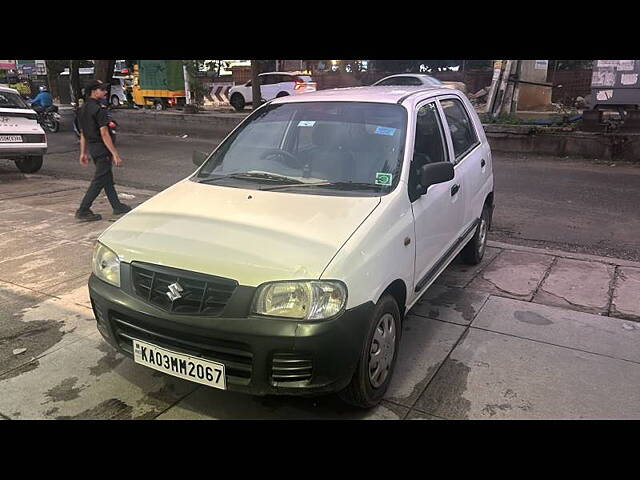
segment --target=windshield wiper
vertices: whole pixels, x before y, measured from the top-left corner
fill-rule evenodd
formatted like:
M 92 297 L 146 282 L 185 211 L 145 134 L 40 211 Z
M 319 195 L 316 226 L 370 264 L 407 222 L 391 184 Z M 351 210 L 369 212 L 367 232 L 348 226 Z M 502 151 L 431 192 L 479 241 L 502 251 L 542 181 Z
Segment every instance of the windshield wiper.
M 251 171 L 247 172 L 232 173 L 227 175 L 205 178 L 199 180 L 200 183 L 209 183 L 223 179 L 233 179 L 264 180 L 282 182 L 286 182 L 289 184 L 303 184 L 304 182 L 294 178 L 283 175 L 268 172 Z
M 356 190 L 379 189 L 382 185 L 359 182 L 321 182 L 307 183 L 301 182 L 301 184 L 289 185 L 282 185 L 271 187 L 261 188 L 261 190 L 275 190 L 295 186 L 295 188 L 302 187 L 307 187 L 311 186 L 320 187 L 334 188 L 342 190 Z

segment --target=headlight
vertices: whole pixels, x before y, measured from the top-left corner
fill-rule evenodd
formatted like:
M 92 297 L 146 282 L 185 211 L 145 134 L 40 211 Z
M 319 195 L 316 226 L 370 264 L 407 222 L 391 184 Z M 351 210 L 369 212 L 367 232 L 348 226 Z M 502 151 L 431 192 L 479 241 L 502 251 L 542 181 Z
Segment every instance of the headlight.
M 92 261 L 93 273 L 99 278 L 117 287 L 120 287 L 120 260 L 114 252 L 98 242 L 94 249 Z
M 257 314 L 290 318 L 294 319 L 317 320 L 329 318 L 339 313 L 345 307 L 347 296 L 347 288 L 342 282 L 334 281 L 284 281 L 265 284 L 259 287 L 254 298 L 252 312 Z

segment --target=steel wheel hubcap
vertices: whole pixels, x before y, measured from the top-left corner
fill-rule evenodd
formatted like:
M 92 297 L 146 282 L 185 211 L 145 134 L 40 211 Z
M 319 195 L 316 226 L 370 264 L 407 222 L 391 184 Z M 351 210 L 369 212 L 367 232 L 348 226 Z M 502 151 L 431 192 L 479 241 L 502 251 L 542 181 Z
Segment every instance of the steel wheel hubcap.
M 394 356 L 396 335 L 394 318 L 389 312 L 382 316 L 377 325 L 375 331 L 369 350 L 370 354 L 369 359 L 369 378 L 371 383 L 374 388 L 379 388 L 385 381 L 390 373 L 390 369 Z
M 481 220 L 479 236 L 479 252 L 481 255 L 484 251 L 486 245 L 487 235 L 487 222 L 483 217 Z

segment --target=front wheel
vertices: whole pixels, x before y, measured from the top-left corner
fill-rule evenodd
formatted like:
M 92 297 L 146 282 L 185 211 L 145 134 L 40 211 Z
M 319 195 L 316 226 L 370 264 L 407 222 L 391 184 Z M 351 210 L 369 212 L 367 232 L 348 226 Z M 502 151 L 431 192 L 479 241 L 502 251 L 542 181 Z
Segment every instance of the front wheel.
M 18 160 L 15 160 L 15 164 L 20 171 L 24 173 L 34 173 L 38 171 L 42 167 L 43 161 L 43 156 L 33 156 L 29 157 L 24 157 Z
M 389 386 L 396 361 L 401 337 L 401 318 L 398 304 L 390 294 L 384 294 L 375 306 L 371 321 L 356 370 L 349 385 L 338 394 L 344 402 L 363 408 L 371 408 L 380 403 Z
M 111 105 L 116 108 L 120 106 L 121 103 L 119 98 L 115 95 L 114 94 L 111 98 Z
M 472 265 L 475 265 L 480 263 L 484 255 L 486 248 L 489 227 L 491 220 L 491 210 L 489 206 L 485 204 L 480 218 L 480 222 L 473 237 L 461 252 L 461 257 L 464 263 Z
M 241 94 L 237 93 L 235 93 L 231 96 L 230 101 L 230 103 L 235 110 L 238 111 L 242 111 L 244 108 L 246 103 L 244 98 Z

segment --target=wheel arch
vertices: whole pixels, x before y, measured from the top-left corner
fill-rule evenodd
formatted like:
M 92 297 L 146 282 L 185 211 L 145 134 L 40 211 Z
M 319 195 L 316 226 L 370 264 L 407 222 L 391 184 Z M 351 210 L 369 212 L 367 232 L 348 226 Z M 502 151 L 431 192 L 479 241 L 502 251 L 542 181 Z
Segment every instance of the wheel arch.
M 401 279 L 396 279 L 388 285 L 384 291 L 379 295 L 378 302 L 382 296 L 387 293 L 391 295 L 396 301 L 398 305 L 399 309 L 401 313 L 401 318 L 404 318 L 406 308 L 407 290 L 405 282 Z

